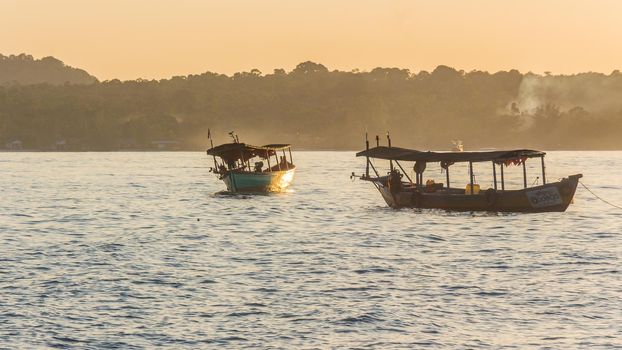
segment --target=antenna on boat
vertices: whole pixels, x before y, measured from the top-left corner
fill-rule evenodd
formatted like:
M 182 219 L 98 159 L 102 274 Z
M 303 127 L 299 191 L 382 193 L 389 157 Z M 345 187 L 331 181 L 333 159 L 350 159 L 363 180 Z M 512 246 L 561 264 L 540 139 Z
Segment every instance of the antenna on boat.
M 212 129 L 208 128 L 207 137 L 210 142 L 210 143 L 211 148 L 215 147 L 213 145 L 213 141 L 211 135 L 211 130 Z
M 376 142 L 376 146 L 379 147 L 379 136 L 377 135 L 375 136 Z
M 229 134 L 232 139 L 233 139 L 234 143 L 239 143 L 239 139 L 237 133 L 236 135 L 234 131 L 231 131 L 227 134 Z

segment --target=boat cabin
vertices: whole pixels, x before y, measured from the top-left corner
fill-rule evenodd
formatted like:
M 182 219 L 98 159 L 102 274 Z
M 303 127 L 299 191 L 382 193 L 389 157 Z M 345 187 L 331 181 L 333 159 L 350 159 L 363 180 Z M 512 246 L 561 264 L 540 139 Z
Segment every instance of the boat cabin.
M 207 150 L 207 154 L 213 157 L 214 167 L 210 170 L 217 175 L 226 185 L 229 192 L 265 193 L 272 192 L 281 192 L 288 188 L 293 180 L 296 167 L 293 163 L 290 144 L 270 144 L 262 146 L 253 146 L 239 142 L 235 135 L 234 142 L 220 145 Z
M 287 144 L 270 144 L 262 146 L 254 146 L 243 143 L 234 142 L 213 147 L 207 150 L 207 154 L 213 156 L 214 165 L 213 172 L 217 174 L 224 174 L 231 171 L 260 173 L 282 171 L 289 170 L 295 168 L 292 158 L 291 145 Z

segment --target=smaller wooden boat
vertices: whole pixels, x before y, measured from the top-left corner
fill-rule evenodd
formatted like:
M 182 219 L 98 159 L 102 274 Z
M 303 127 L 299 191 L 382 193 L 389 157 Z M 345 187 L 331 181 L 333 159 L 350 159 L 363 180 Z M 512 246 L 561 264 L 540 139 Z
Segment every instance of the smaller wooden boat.
M 429 152 L 392 147 L 389 137 L 389 147 L 379 146 L 369 149 L 369 142 L 366 142 L 366 149 L 356 154 L 367 158 L 366 173 L 359 178 L 373 183 L 389 206 L 395 208 L 405 207 L 439 209 L 458 211 L 528 212 L 564 212 L 572 201 L 581 174 L 571 175 L 556 182 L 547 183 L 544 161 L 545 152 L 527 149 L 499 151 L 471 152 Z M 479 185 L 474 182 L 473 163 L 491 162 L 493 174 L 493 188 L 480 191 Z M 450 179 L 449 172 L 450 166 L 459 162 L 469 163 L 469 173 L 470 181 L 465 188 L 450 187 Z M 504 166 L 523 165 L 523 188 L 510 190 L 505 188 Z M 525 161 L 532 158 L 540 158 L 542 167 L 542 185 L 528 187 Z M 432 179 L 423 183 L 423 174 L 426 168 L 426 163 L 439 163 L 446 175 L 446 183 L 435 183 Z M 381 176 L 370 159 L 381 159 L 389 161 L 390 170 L 387 175 Z M 410 178 L 400 162 L 414 162 L 415 182 Z M 500 185 L 497 176 L 497 168 L 500 168 Z M 370 176 L 370 168 L 374 171 L 375 177 Z
M 270 144 L 262 146 L 254 146 L 239 142 L 235 135 L 234 142 L 220 145 L 207 150 L 207 154 L 213 156 L 214 166 L 211 170 L 221 180 L 225 183 L 229 192 L 255 192 L 260 193 L 284 191 L 289 186 L 293 180 L 296 167 L 292 162 L 291 145 L 287 144 Z M 283 153 L 279 160 L 279 152 Z

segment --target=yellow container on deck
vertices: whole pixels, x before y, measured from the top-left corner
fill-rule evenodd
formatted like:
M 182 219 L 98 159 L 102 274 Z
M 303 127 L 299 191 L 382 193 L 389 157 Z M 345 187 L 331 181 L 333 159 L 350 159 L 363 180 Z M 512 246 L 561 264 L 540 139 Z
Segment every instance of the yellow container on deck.
M 473 184 L 473 194 L 479 194 L 480 190 L 480 188 L 479 184 Z M 465 190 L 465 194 L 471 194 L 471 184 L 467 184 Z

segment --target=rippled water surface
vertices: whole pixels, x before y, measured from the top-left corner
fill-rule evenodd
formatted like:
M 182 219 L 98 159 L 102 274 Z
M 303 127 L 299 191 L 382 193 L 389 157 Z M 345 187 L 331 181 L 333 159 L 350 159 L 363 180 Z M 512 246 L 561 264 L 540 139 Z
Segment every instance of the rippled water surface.
M 355 158 L 352 152 L 296 152 L 293 157 L 299 168 L 291 192 L 267 196 L 235 196 L 219 194 L 225 186 L 207 171 L 211 160 L 198 153 L 0 153 L 0 293 L 0 348 L 104 348 L 135 349 L 163 347 L 174 349 L 217 348 L 491 348 L 618 348 L 622 347 L 622 279 L 620 273 L 622 210 L 612 209 L 579 187 L 574 202 L 566 213 L 503 215 L 389 209 L 371 184 L 348 179 L 351 171 L 362 172 L 364 160 Z M 549 180 L 575 173 L 584 173 L 583 183 L 611 202 L 622 204 L 622 152 L 549 152 L 547 167 Z M 452 185 L 467 184 L 466 167 L 452 167 Z M 477 165 L 478 182 L 486 189 L 491 180 L 487 165 Z M 521 183 L 519 168 L 506 171 L 514 185 Z M 529 183 L 534 182 L 539 168 L 529 168 Z M 445 176 L 429 166 L 429 175 L 442 180 Z

